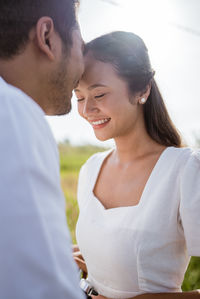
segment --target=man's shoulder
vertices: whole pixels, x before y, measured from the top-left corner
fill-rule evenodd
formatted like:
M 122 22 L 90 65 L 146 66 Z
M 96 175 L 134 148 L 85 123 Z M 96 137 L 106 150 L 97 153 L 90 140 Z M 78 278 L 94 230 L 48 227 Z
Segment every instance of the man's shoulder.
M 24 148 L 29 149 L 35 146 L 49 147 L 49 145 L 55 147 L 55 141 L 52 135 L 52 133 L 46 120 L 44 113 L 37 103 L 22 91 L 14 86 L 8 84 L 0 78 L 0 102 L 1 106 L 0 113 L 0 126 L 5 129 L 2 131 L 0 143 L 3 144 L 17 144 Z
M 31 98 L 21 90 L 18 88 L 14 86 L 7 83 L 0 77 L 0 97 L 1 107 L 3 106 L 5 110 L 6 113 L 8 113 L 7 116 L 9 116 L 9 112 L 11 109 L 11 111 L 15 109 L 15 111 L 19 113 L 31 114 L 32 115 L 34 114 L 38 116 L 44 116 L 44 113 L 38 104 Z M 19 115 L 16 112 L 16 117 Z

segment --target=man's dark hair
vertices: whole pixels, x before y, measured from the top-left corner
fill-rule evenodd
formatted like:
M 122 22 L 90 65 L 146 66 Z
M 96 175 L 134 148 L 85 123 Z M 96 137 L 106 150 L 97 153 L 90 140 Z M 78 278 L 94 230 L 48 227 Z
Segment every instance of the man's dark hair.
M 26 45 L 28 41 L 29 35 L 30 30 L 36 25 L 38 20 L 43 16 L 47 16 L 51 17 L 54 23 L 54 27 L 57 32 L 60 36 L 67 51 L 71 47 L 72 43 L 72 38 L 71 34 L 73 29 L 77 26 L 76 18 L 76 14 L 75 7 L 78 2 L 77 0 L 0 0 L 0 58 L 7 59 L 12 57 L 18 54 L 23 50 Z

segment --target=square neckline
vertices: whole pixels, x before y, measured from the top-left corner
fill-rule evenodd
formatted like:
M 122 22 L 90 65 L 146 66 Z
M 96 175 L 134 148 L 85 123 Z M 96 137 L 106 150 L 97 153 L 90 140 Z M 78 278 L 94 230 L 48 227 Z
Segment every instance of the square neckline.
M 148 188 L 148 186 L 149 186 L 153 176 L 154 176 L 156 171 L 158 167 L 161 163 L 169 149 L 174 148 L 174 146 L 169 146 L 171 147 L 166 147 L 162 152 L 156 162 L 146 182 L 139 200 L 137 204 L 135 205 L 122 206 L 110 208 L 105 208 L 105 207 L 94 193 L 94 189 L 96 184 L 105 160 L 114 150 L 115 149 L 112 149 L 108 150 L 105 156 L 103 156 L 103 159 L 101 159 L 99 164 L 97 168 L 97 170 L 94 181 L 92 185 L 91 191 L 93 199 L 97 202 L 102 209 L 103 211 L 107 211 L 107 212 L 115 210 L 121 210 L 129 208 L 129 209 L 134 208 L 138 208 L 141 206 Z

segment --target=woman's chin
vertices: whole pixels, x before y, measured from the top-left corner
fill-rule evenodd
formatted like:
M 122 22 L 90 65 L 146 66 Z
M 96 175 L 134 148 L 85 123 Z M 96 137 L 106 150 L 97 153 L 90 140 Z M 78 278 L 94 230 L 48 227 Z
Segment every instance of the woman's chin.
M 113 138 L 111 137 L 113 136 L 107 136 L 98 134 L 94 132 L 96 137 L 98 140 L 104 142 L 102 141 L 106 141 Z

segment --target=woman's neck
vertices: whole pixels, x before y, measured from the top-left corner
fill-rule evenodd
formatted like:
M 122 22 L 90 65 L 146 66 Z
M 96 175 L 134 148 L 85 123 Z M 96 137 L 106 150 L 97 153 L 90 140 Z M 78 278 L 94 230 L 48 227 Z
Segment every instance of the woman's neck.
M 124 164 L 129 163 L 139 158 L 141 158 L 151 153 L 160 152 L 165 149 L 165 146 L 163 146 L 154 141 L 147 133 L 145 128 L 142 130 L 138 131 L 134 131 L 129 134 L 125 136 L 120 136 L 116 138 L 115 137 L 116 150 L 114 153 L 113 157 L 115 162 L 119 164 Z

